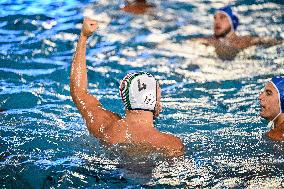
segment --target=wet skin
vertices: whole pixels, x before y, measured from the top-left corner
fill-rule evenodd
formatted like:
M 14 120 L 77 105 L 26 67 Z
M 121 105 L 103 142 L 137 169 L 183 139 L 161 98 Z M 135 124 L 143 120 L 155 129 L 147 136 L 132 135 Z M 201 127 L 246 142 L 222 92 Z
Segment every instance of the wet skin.
M 89 19 L 85 19 L 82 28 L 81 33 L 74 56 L 71 69 L 70 82 L 70 88 L 72 99 L 86 122 L 89 131 L 104 144 L 112 145 L 115 144 L 136 144 L 139 149 L 139 145 L 145 147 L 145 145 L 167 156 L 179 156 L 184 154 L 184 147 L 180 139 L 170 134 L 159 132 L 154 126 L 154 117 L 158 116 L 161 109 L 161 105 L 160 101 L 161 95 L 161 91 L 159 86 L 157 92 L 158 92 L 157 99 L 156 110 L 154 114 L 150 111 L 134 110 L 126 110 L 126 114 L 125 118 L 122 118 L 118 115 L 104 108 L 96 97 L 88 93 L 87 85 L 88 85 L 87 79 L 86 56 L 86 45 L 88 36 L 92 35 L 98 27 L 97 22 Z
M 269 82 L 265 87 L 263 91 L 261 92 L 259 96 L 259 100 L 261 107 L 260 116 L 270 121 L 271 121 L 279 114 L 280 110 L 279 104 L 278 93 L 276 89 L 273 84 Z M 268 137 L 272 140 L 279 141 L 283 140 L 284 128 L 284 115 L 282 112 L 279 117 L 277 117 L 274 121 L 275 127 L 270 130 L 267 134 Z

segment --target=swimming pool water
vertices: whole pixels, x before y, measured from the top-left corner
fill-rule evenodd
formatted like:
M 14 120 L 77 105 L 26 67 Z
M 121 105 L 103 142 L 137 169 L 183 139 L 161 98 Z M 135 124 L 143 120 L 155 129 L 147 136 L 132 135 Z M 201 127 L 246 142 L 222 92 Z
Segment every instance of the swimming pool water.
M 146 15 L 132 15 L 119 11 L 124 1 L 102 1 L 5 1 L 1 1 L 0 18 L 0 118 L 0 188 L 270 188 L 284 188 L 284 146 L 282 142 L 270 142 L 265 136 L 267 122 L 259 117 L 258 94 L 270 77 L 284 73 L 284 51 L 283 44 L 271 47 L 252 47 L 238 54 L 234 61 L 219 60 L 213 48 L 190 42 L 190 38 L 211 35 L 214 8 L 224 5 L 224 1 L 202 1 L 184 0 L 152 1 L 158 8 Z M 180 137 L 185 145 L 185 156 L 179 159 L 165 160 L 155 157 L 137 158 L 114 154 L 102 146 L 88 131 L 70 96 L 69 85 L 70 67 L 83 16 L 89 16 L 97 19 L 101 27 L 96 34 L 89 39 L 87 55 L 89 90 L 98 97 L 106 108 L 124 115 L 123 106 L 118 89 L 120 79 L 130 71 L 148 71 L 158 78 L 163 90 L 162 95 L 163 111 L 155 126 L 164 132 L 170 132 Z M 283 40 L 283 1 L 234 1 L 235 9 L 241 21 L 238 33 L 242 35 L 268 36 Z

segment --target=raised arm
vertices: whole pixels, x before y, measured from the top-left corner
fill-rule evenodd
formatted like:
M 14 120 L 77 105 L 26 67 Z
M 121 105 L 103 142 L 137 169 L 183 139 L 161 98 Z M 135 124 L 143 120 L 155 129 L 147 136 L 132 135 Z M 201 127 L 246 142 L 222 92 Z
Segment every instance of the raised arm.
M 79 40 L 76 49 L 73 60 L 71 69 L 70 82 L 70 90 L 72 98 L 76 106 L 85 120 L 88 128 L 91 133 L 96 137 L 100 139 L 104 138 L 104 130 L 111 125 L 112 121 L 120 118 L 115 114 L 102 108 L 102 107 L 98 99 L 94 96 L 89 94 L 87 88 L 88 84 L 87 79 L 86 54 L 86 48 L 87 38 L 92 35 L 94 31 L 98 28 L 97 22 L 93 20 L 86 18 L 84 20 Z
M 75 103 L 75 104 L 81 108 L 80 97 L 88 95 L 87 86 L 88 85 L 87 80 L 86 56 L 86 47 L 87 39 L 97 28 L 97 23 L 94 21 L 87 19 L 85 19 L 83 23 L 82 29 L 81 32 L 76 49 L 73 59 L 71 70 L 70 81 L 70 89 L 72 98 Z M 93 98 L 95 105 L 99 105 L 99 101 L 94 97 Z

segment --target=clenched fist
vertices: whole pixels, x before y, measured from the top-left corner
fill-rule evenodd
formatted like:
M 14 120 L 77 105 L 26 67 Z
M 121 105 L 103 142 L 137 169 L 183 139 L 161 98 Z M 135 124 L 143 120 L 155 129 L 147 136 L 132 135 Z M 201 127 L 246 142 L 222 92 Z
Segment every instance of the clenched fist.
M 83 22 L 82 28 L 81 31 L 81 35 L 88 37 L 92 35 L 95 32 L 98 27 L 98 25 L 96 21 L 88 18 L 85 18 Z

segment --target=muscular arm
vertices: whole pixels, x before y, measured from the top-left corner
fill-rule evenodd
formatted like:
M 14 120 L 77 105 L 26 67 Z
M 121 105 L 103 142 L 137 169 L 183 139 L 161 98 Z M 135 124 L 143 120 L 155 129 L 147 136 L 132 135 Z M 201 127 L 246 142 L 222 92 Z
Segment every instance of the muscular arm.
M 103 109 L 98 99 L 94 96 L 89 94 L 87 88 L 88 83 L 87 80 L 86 55 L 86 45 L 88 36 L 93 33 L 97 26 L 95 21 L 89 20 L 84 20 L 82 31 L 80 36 L 74 56 L 71 69 L 70 82 L 70 90 L 72 98 L 78 109 L 85 120 L 88 128 L 91 133 L 96 137 L 100 139 L 104 139 L 104 132 L 111 124 L 114 120 L 118 120 L 119 116 L 107 110 Z
M 85 57 L 86 51 L 86 45 L 87 37 L 81 34 L 79 39 L 78 42 L 74 56 L 71 68 L 70 83 L 70 87 L 72 99 L 76 102 L 75 103 L 80 101 L 80 96 L 83 95 L 87 95 L 87 79 L 86 60 L 86 55 Z M 99 104 L 99 101 L 95 102 Z
M 86 47 L 87 37 L 81 34 L 80 36 L 74 56 L 71 68 L 70 83 L 70 90 L 72 98 L 74 102 L 78 108 L 81 113 L 85 112 L 89 106 L 90 105 L 86 102 L 93 104 L 92 105 L 97 107 L 101 105 L 99 101 L 93 96 L 89 94 L 88 95 L 87 84 L 88 86 L 87 78 L 86 57 Z

